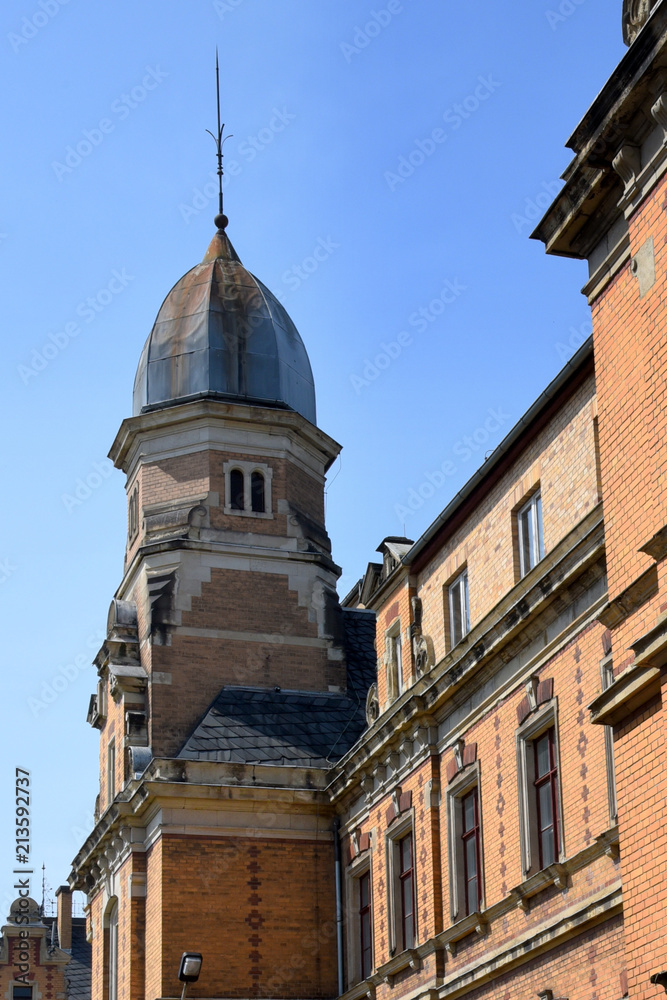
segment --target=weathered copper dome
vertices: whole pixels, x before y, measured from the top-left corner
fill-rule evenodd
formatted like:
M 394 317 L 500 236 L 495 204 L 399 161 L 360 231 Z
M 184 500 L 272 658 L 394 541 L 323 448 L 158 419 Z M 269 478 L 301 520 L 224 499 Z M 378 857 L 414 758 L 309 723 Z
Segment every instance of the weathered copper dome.
M 281 303 L 260 281 L 244 268 L 224 230 L 218 229 L 202 262 L 184 275 L 167 295 L 144 347 L 135 378 L 133 408 L 134 415 L 201 397 L 226 399 L 295 410 L 312 422 L 316 422 L 315 391 L 310 363 L 300 335 Z

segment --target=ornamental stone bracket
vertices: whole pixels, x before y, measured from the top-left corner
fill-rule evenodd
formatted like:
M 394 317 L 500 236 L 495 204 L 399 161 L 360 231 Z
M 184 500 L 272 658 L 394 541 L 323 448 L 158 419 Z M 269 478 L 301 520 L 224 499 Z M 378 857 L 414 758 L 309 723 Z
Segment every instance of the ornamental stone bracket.
M 453 924 L 445 931 L 438 935 L 436 939 L 436 946 L 443 948 L 451 958 L 456 956 L 458 942 L 475 933 L 480 938 L 485 936 L 488 932 L 488 920 L 484 913 L 476 911 Z

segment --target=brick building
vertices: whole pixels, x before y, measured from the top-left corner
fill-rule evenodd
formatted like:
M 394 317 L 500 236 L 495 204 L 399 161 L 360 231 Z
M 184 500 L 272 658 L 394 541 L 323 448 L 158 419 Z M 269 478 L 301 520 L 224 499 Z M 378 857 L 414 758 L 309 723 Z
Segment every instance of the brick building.
M 605 1000 L 657 997 L 667 981 L 667 946 L 658 917 L 667 892 L 662 767 L 665 745 L 661 694 L 667 639 L 664 385 L 667 355 L 662 329 L 667 225 L 667 4 L 624 0 L 623 31 L 629 50 L 568 142 L 574 154 L 559 195 L 534 234 L 550 253 L 587 259 L 594 333 L 420 539 L 385 537 L 364 577 L 341 603 L 324 518 L 324 478 L 340 447 L 316 425 L 314 386 L 305 347 L 281 304 L 240 262 L 228 238 L 224 216 L 203 261 L 177 282 L 160 309 L 136 371 L 133 416 L 123 422 L 110 454 L 127 476 L 128 534 L 124 575 L 111 607 L 88 721 L 100 731 L 100 790 L 94 830 L 75 859 L 70 885 L 87 893 L 93 1000 L 146 1000 L 174 996 L 181 951 L 203 952 L 203 974 L 189 989 L 193 997 L 370 998 Z

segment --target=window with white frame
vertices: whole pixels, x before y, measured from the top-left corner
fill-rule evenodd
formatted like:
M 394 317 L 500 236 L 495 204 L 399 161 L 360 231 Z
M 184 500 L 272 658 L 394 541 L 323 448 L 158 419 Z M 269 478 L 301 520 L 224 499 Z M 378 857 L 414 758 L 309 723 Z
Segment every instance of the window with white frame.
M 517 512 L 518 551 L 520 577 L 524 576 L 544 557 L 541 493 L 538 489 L 530 498 Z
M 517 732 L 517 746 L 519 779 L 520 825 L 523 871 L 526 877 L 559 861 L 564 854 L 557 718 L 555 700 L 530 718 Z
M 470 630 L 468 583 L 468 573 L 466 568 L 448 585 L 449 644 L 451 649 L 457 645 Z
M 259 518 L 272 518 L 272 468 L 263 464 L 239 461 L 237 462 L 225 462 L 223 468 L 225 483 L 224 514 L 228 514 Z
M 483 866 L 481 814 L 479 790 L 479 765 L 475 764 L 460 774 L 451 784 L 447 792 L 450 889 L 451 916 L 454 922 L 483 909 Z
M 413 810 L 392 826 L 387 836 L 387 850 L 390 894 L 389 902 L 391 915 L 390 928 L 391 952 L 395 953 L 414 948 L 418 941 L 416 898 L 415 848 Z

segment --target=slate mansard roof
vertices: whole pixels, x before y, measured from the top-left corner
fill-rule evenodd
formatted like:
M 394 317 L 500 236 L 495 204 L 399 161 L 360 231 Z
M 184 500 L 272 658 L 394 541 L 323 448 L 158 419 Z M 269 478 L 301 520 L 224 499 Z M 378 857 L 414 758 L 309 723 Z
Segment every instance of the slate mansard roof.
M 375 615 L 369 612 L 344 609 L 348 679 L 348 694 L 236 687 L 224 687 L 180 752 L 178 758 L 244 763 L 258 763 L 304 767 L 329 767 L 347 753 L 366 728 L 365 703 L 368 689 L 375 678 L 376 666 L 375 641 Z

